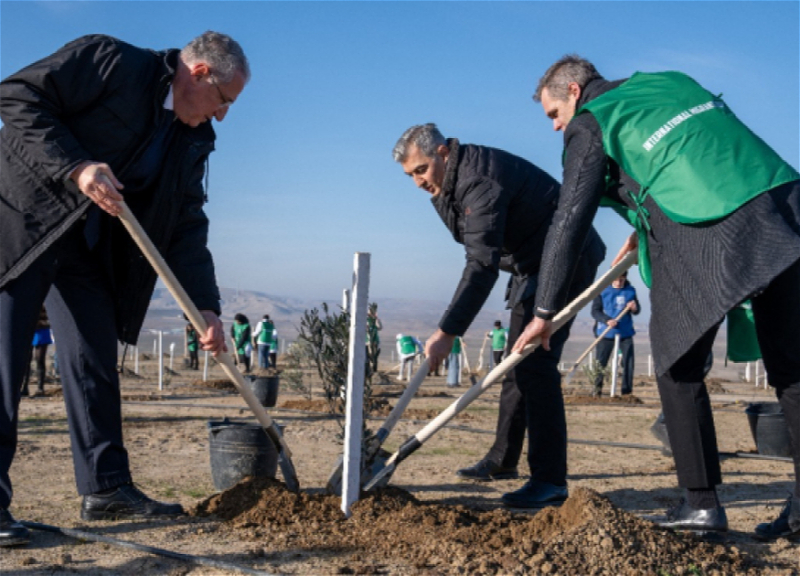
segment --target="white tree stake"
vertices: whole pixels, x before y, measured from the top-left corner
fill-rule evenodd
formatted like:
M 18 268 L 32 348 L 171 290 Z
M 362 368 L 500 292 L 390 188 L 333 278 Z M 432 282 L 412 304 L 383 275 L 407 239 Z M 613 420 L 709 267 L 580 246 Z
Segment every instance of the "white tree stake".
M 614 340 L 614 345 L 612 355 L 612 364 L 611 387 L 611 392 L 610 394 L 613 398 L 616 394 L 616 388 L 618 372 L 618 361 L 617 354 L 618 356 L 620 338 L 619 334 L 616 334 Z
M 366 332 L 370 263 L 370 253 L 356 253 L 354 260 L 353 293 L 352 298 L 348 362 L 348 370 L 344 459 L 342 497 L 341 508 L 346 517 L 350 517 L 350 508 L 358 499 L 360 491 L 361 459 L 364 384 L 366 356 Z
M 159 386 L 159 390 L 163 390 L 163 367 L 163 332 L 159 330 L 157 341 L 158 345 L 157 354 L 158 364 Z

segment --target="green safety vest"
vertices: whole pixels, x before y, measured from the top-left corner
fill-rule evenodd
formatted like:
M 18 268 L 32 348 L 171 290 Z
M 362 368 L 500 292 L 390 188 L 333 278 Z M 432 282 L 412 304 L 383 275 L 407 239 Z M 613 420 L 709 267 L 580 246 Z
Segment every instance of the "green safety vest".
M 492 346 L 493 350 L 497 351 L 504 350 L 506 344 L 507 332 L 507 328 L 494 328 L 491 333 L 492 337 Z
M 258 343 L 264 344 L 268 343 L 272 343 L 273 337 L 274 323 L 270 321 L 262 321 L 261 327 L 261 331 L 258 336 Z
M 233 327 L 233 331 L 234 343 L 237 347 L 236 350 L 238 354 L 245 354 L 245 348 L 248 342 L 244 341 L 240 347 L 238 344 L 241 339 L 244 332 L 250 329 L 249 324 L 239 324 L 234 322 Z
M 402 355 L 414 354 L 417 350 L 417 346 L 412 336 L 404 336 L 399 339 L 400 347 L 400 351 Z
M 590 111 L 602 128 L 604 152 L 641 185 L 641 189 L 626 191 L 638 209 L 632 210 L 605 197 L 600 204 L 612 207 L 636 228 L 639 239 L 640 272 L 646 285 L 651 285 L 647 237 L 649 215 L 644 207 L 644 199 L 650 195 L 666 216 L 677 223 L 688 224 L 712 221 L 726 216 L 765 191 L 798 179 L 800 175 L 736 117 L 721 99 L 703 88 L 687 75 L 677 72 L 666 72 L 649 74 L 636 72 L 629 80 L 584 105 L 575 115 Z
M 193 329 L 187 331 L 187 345 L 188 351 L 193 352 L 198 350 L 198 339 L 197 332 Z

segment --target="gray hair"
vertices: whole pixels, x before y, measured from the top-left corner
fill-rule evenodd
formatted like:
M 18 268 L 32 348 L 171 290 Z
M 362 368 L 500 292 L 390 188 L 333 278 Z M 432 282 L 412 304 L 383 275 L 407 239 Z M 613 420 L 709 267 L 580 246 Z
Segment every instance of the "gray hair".
M 194 39 L 182 49 L 181 56 L 184 61 L 190 64 L 200 62 L 207 63 L 212 72 L 214 77 L 224 84 L 232 81 L 237 71 L 243 75 L 246 83 L 250 78 L 250 69 L 248 61 L 241 46 L 229 36 L 212 31 L 208 31 Z
M 537 102 L 541 101 L 542 92 L 546 87 L 550 96 L 558 100 L 567 100 L 569 83 L 574 82 L 578 84 L 582 90 L 592 80 L 602 78 L 592 63 L 575 54 L 570 54 L 562 57 L 547 70 L 540 80 L 533 98 Z
M 446 145 L 446 140 L 434 123 L 429 123 L 422 125 L 416 125 L 406 130 L 397 142 L 392 152 L 395 162 L 404 162 L 409 152 L 408 148 L 411 144 L 416 145 L 423 154 L 429 157 L 433 157 L 437 149 L 441 145 Z

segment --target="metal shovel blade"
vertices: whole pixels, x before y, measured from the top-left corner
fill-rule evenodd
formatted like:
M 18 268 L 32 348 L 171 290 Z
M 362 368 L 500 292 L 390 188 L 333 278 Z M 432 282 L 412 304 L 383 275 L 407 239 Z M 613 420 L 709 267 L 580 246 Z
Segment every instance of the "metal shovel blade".
M 386 465 L 386 463 L 391 454 L 380 447 L 377 453 L 370 458 L 366 458 L 362 465 L 360 480 L 360 486 L 362 487 L 369 483 Z M 326 489 L 327 493 L 341 497 L 343 486 L 343 465 L 344 467 L 343 455 L 340 455 L 326 485 Z M 386 482 L 379 485 L 379 487 L 384 486 L 388 483 L 389 478 L 387 477 Z

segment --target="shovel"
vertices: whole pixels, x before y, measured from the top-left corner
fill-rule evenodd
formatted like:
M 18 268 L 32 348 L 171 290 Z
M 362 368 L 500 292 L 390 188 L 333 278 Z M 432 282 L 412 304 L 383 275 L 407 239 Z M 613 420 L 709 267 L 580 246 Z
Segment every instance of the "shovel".
M 487 389 L 502 379 L 507 372 L 514 367 L 537 348 L 540 342 L 536 340 L 526 346 L 521 353 L 511 352 L 507 358 L 493 369 L 480 383 L 473 386 L 420 431 L 407 439 L 387 461 L 385 467 L 373 477 L 365 487 L 366 491 L 383 486 L 399 464 L 418 449 L 432 436 L 441 429 L 454 417 L 466 408 Z M 619 263 L 607 272 L 556 315 L 552 324 L 554 333 L 571 319 L 626 270 L 636 262 L 636 252 L 630 252 Z
M 429 362 L 426 358 L 421 364 L 392 410 L 382 425 L 368 442 L 364 449 L 362 456 L 361 486 L 373 478 L 375 474 L 386 466 L 386 459 L 390 454 L 380 448 L 400 418 L 429 372 Z M 328 493 L 340 496 L 342 492 L 343 464 L 343 456 L 340 456 L 326 484 L 326 489 Z M 388 475 L 381 486 L 388 484 L 389 479 Z
M 198 333 L 205 334 L 208 328 L 207 323 L 176 278 L 125 202 L 120 202 L 122 212 L 119 217 L 121 221 L 181 308 Z M 294 492 L 299 492 L 299 484 L 291 458 L 291 453 L 277 425 L 271 418 L 247 384 L 228 353 L 221 350 L 216 357 L 226 374 L 237 388 L 275 446 L 279 454 L 279 464 L 287 487 Z
M 583 360 L 597 345 L 613 327 L 608 325 L 606 328 L 575 362 L 566 375 L 566 379 L 563 385 L 568 385 L 573 377 L 575 371 Z M 627 307 L 616 317 L 613 320 L 617 322 L 626 314 L 630 311 Z

